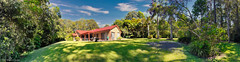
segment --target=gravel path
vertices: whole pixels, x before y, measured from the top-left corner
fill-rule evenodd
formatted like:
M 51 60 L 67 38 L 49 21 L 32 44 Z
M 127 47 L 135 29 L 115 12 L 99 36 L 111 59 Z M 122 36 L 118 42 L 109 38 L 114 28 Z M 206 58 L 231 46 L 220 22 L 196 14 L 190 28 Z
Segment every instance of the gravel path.
M 158 42 L 148 42 L 147 44 L 153 47 L 162 48 L 160 49 L 167 50 L 172 50 L 173 48 L 177 48 L 182 47 L 180 43 L 171 41 L 160 41 Z

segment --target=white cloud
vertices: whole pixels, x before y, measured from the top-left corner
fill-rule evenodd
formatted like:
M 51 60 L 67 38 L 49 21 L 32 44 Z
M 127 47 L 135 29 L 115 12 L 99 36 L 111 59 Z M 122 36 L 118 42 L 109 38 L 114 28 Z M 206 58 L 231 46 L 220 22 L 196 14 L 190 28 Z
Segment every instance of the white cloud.
M 69 9 L 65 9 L 62 11 L 67 12 L 73 12 Z
M 142 6 L 147 7 L 149 7 L 147 8 L 151 7 L 149 4 L 146 4 Z
M 118 6 L 114 7 L 120 9 L 120 11 L 133 11 L 139 9 L 135 7 L 135 6 L 128 3 L 118 3 Z
M 77 10 L 82 9 L 95 12 L 98 13 L 109 14 L 109 11 L 105 11 L 101 10 L 103 8 L 97 8 L 90 6 L 85 5 L 83 6 L 72 5 L 62 4 L 54 3 L 50 3 L 54 6 L 62 6 L 72 8 Z M 84 11 L 80 10 L 82 11 L 77 11 L 79 12 L 87 14 L 90 16 L 92 14 L 90 12 Z M 64 10 L 62 11 L 69 12 L 73 12 L 69 10 Z
M 51 5 L 56 6 L 58 5 L 55 3 L 51 3 Z
M 86 11 L 78 10 L 78 12 L 86 14 L 89 16 L 91 16 L 91 13 Z
M 87 10 L 93 11 L 94 12 L 107 14 L 110 12 L 108 11 L 101 11 L 102 8 L 95 8 L 91 6 L 83 6 L 80 8 Z

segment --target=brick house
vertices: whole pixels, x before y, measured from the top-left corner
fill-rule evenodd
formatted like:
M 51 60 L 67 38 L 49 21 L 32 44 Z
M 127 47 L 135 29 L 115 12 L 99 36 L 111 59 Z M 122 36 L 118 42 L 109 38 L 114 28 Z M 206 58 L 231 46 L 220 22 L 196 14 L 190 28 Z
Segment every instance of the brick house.
M 72 34 L 74 41 L 76 36 L 77 38 L 77 36 L 81 38 L 78 40 L 83 41 L 89 41 L 93 40 L 94 36 L 95 38 L 99 38 L 100 41 L 111 40 L 117 40 L 118 37 L 121 37 L 121 31 L 117 25 L 112 25 L 114 26 L 110 26 L 102 28 L 92 30 L 88 31 L 80 30 L 76 30 L 75 33 Z

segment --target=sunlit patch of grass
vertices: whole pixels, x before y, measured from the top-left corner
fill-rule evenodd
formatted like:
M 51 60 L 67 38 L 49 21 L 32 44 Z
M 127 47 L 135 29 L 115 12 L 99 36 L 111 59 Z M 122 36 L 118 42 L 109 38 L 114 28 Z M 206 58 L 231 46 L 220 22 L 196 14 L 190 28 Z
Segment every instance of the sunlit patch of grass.
M 216 60 L 221 61 L 226 61 L 235 62 L 239 62 L 240 60 L 240 44 L 234 43 L 228 43 L 227 42 L 219 44 L 220 48 L 224 49 L 222 51 L 224 52 L 219 56 L 217 56 Z
M 202 61 L 202 59 L 196 57 L 190 54 L 185 51 L 185 47 L 182 47 L 174 49 L 173 50 L 172 52 L 153 47 L 151 47 L 145 43 L 150 42 L 168 41 L 170 41 L 163 38 L 164 39 L 157 39 L 137 38 L 132 38 L 134 39 L 130 39 L 111 41 L 97 42 L 81 41 L 83 42 L 77 41 L 64 41 L 53 44 L 28 53 L 29 54 L 25 54 L 26 57 L 22 58 L 21 61 L 24 62 L 32 62 L 30 61 L 37 62 L 116 62 L 142 62 L 142 61 L 146 62 L 150 62 L 169 61 Z
M 175 49 L 172 51 L 173 52 L 164 56 L 164 61 L 169 61 L 178 60 L 187 59 L 187 57 L 184 53 L 183 51 L 182 53 L 183 48 L 179 48 Z

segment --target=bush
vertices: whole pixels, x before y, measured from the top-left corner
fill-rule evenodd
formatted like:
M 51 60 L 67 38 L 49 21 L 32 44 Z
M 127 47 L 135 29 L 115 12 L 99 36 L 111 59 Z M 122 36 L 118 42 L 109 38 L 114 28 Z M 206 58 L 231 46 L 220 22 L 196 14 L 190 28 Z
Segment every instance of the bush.
M 72 33 L 68 33 L 68 35 L 66 35 L 65 40 L 68 41 L 73 41 Z
M 220 42 L 222 43 L 218 43 L 217 45 L 219 49 L 220 52 L 224 52 L 228 50 L 234 48 L 230 46 L 232 46 L 230 43 L 226 42 Z
M 73 41 L 73 39 L 74 38 L 71 37 L 67 38 L 67 41 Z
M 121 40 L 122 38 L 123 37 L 118 37 L 117 40 Z
M 155 35 L 155 38 L 157 38 L 157 35 Z M 161 35 L 159 35 L 159 38 L 161 38 Z
M 152 39 L 153 37 L 153 35 L 150 35 L 149 34 L 148 39 Z
M 191 43 L 191 37 L 181 37 L 183 38 L 179 38 L 178 41 L 178 42 L 182 43 L 187 44 Z
M 217 47 L 216 49 L 214 44 L 212 47 L 208 41 L 194 41 L 196 42 L 192 42 L 189 46 L 190 48 L 189 52 L 190 50 L 190 54 L 191 52 L 192 54 L 202 58 L 205 58 L 214 56 L 218 54 L 219 50 Z
M 76 36 L 78 37 L 75 37 L 76 41 L 80 41 L 80 37 Z

